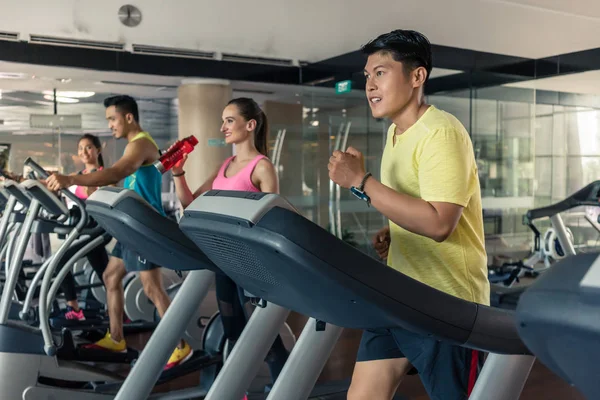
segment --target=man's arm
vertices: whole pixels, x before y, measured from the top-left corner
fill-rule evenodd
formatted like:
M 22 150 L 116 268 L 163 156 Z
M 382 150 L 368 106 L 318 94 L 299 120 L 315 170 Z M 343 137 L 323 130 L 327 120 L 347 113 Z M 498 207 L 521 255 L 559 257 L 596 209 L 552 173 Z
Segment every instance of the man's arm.
M 153 144 L 147 140 L 142 139 L 127 144 L 123 156 L 112 166 L 105 169 L 87 174 L 69 176 L 53 174 L 46 180 L 49 190 L 56 190 L 74 185 L 85 186 L 95 186 L 93 187 L 105 186 L 117 183 L 137 170 L 147 160 L 151 158 L 151 154 L 158 154 Z
M 371 177 L 365 182 L 364 191 L 370 197 L 372 205 L 386 217 L 397 225 L 413 233 L 428 237 L 438 242 L 446 240 L 453 232 L 471 195 L 469 191 L 472 168 L 465 139 L 458 131 L 443 131 L 435 133 L 425 146 L 419 160 L 419 177 L 421 198 L 416 198 L 406 194 L 397 192 Z M 332 180 L 344 187 L 359 186 L 365 173 L 362 154 L 353 148 L 349 148 L 346 153 L 339 152 L 333 155 L 329 168 Z
M 83 186 L 104 186 L 118 183 L 119 182 L 139 169 L 149 157 L 149 148 L 156 153 L 156 148 L 147 140 L 142 139 L 128 143 L 125 149 L 123 156 L 112 166 L 99 171 L 87 174 L 83 174 L 72 177 L 72 184 Z
M 445 202 L 430 202 L 401 193 L 395 191 L 371 177 L 366 181 L 364 189 L 371 199 L 371 204 L 382 214 L 397 225 L 413 233 L 428 237 L 438 242 L 442 242 L 447 239 L 456 227 L 462 213 L 463 207 L 456 204 Z

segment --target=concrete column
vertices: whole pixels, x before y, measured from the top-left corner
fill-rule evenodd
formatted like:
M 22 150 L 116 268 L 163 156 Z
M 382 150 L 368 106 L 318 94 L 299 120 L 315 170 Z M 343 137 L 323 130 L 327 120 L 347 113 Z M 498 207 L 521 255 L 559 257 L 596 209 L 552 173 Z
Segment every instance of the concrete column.
M 232 154 L 232 147 L 224 144 L 224 135 L 220 132 L 222 111 L 233 94 L 228 81 L 222 80 L 200 79 L 182 80 L 182 85 L 178 89 L 179 110 L 178 115 L 178 131 L 179 139 L 192 135 L 196 137 L 199 142 L 185 165 L 186 179 L 191 190 L 194 191 L 203 184 L 213 171 L 221 165 L 226 158 Z

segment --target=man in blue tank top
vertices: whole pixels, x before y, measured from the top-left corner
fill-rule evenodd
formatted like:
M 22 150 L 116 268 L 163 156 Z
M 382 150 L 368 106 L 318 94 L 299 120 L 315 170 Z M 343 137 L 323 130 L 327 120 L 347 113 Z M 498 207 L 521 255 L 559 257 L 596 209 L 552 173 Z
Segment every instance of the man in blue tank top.
M 128 142 L 122 157 L 112 166 L 93 173 L 78 175 L 66 175 L 54 174 L 46 180 L 49 190 L 56 190 L 75 185 L 96 187 L 116 184 L 124 179 L 124 187 L 136 192 L 160 213 L 165 215 L 162 205 L 161 195 L 162 175 L 152 164 L 159 158 L 159 148 L 148 132 L 143 131 L 140 125 L 137 102 L 129 96 L 116 96 L 105 99 L 104 103 L 109 127 L 116 139 L 126 138 Z M 162 284 L 161 274 L 159 266 L 151 263 L 117 241 L 103 276 L 106 288 L 110 325 L 110 330 L 103 339 L 89 346 L 91 348 L 115 352 L 127 352 L 123 331 L 124 293 L 122 281 L 128 271 L 139 272 L 145 293 L 156 307 L 162 318 L 170 304 L 170 300 Z M 182 340 L 170 358 L 165 369 L 171 368 L 188 360 L 192 354 L 192 348 Z

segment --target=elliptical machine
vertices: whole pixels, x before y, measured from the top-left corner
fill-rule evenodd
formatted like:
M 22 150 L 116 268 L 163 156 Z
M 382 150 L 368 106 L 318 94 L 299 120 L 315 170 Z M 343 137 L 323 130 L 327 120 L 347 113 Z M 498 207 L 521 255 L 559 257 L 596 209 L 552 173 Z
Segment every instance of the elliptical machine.
M 529 227 L 534 234 L 534 251 L 532 256 L 523 262 L 518 262 L 513 266 L 507 266 L 510 275 L 503 285 L 493 285 L 491 292 L 491 305 L 497 307 L 515 310 L 520 298 L 528 286 L 512 286 L 518 277 L 525 273 L 535 276 L 546 271 L 552 267 L 553 263 L 575 253 L 573 232 L 565 225 L 560 213 L 579 207 L 591 207 L 596 208 L 600 207 L 600 203 L 596 195 L 600 187 L 600 180 L 593 182 L 561 201 L 544 207 L 528 210 L 523 217 L 523 223 Z M 553 226 L 547 230 L 543 237 L 534 222 L 548 218 Z M 597 221 L 593 221 L 586 214 L 586 218 L 597 230 L 599 226 Z M 535 269 L 534 265 L 544 261 L 544 267 Z
M 0 303 L 0 383 L 3 396 L 13 399 L 26 397 L 25 389 L 42 384 L 50 384 L 53 380 L 66 378 L 77 382 L 104 381 L 114 382 L 123 379 L 118 375 L 108 371 L 77 363 L 78 356 L 70 332 L 66 330 L 59 335 L 60 347 L 54 344 L 54 335 L 48 327 L 48 317 L 47 296 L 52 276 L 46 276 L 41 288 L 40 305 L 40 328 L 36 328 L 20 323 L 8 320 L 12 294 L 21 268 L 20 261 L 25 249 L 31 228 L 43 202 L 37 198 L 32 198 L 22 229 L 25 234 L 19 237 L 16 248 Z M 87 221 L 87 216 L 84 212 L 82 218 L 71 232 L 55 256 L 47 266 L 47 273 L 51 274 L 62 256 L 82 231 Z M 63 207 L 62 203 L 51 193 L 37 181 L 29 181 L 30 188 L 46 193 L 43 203 L 45 209 L 55 211 Z
M 35 329 L 5 321 L 0 319 L 0 392 L 9 398 L 40 399 L 72 397 L 85 400 L 113 399 L 126 377 L 103 368 L 89 366 L 86 362 L 119 362 L 111 358 L 121 358 L 121 362 L 132 363 L 137 359 L 137 354 L 117 354 L 89 351 L 75 348 L 70 331 L 64 328 L 61 332 L 52 332 L 48 323 L 49 307 L 47 300 L 53 297 L 60 283 L 73 261 L 80 257 L 87 251 L 85 247 L 73 255 L 52 280 L 58 261 L 54 260 L 47 268 L 42 285 L 40 304 L 47 307 L 40 307 L 40 329 Z M 202 380 L 211 383 L 220 368 L 222 357 L 220 351 L 213 353 L 208 349 L 215 348 L 222 349 L 223 335 L 219 318 L 214 318 L 205 329 L 200 344 L 207 352 L 196 351 L 194 356 L 184 364 L 161 373 L 157 383 L 163 383 L 198 369 L 202 365 Z M 32 202 L 31 210 L 39 209 L 41 203 L 51 203 L 59 200 L 42 185 L 38 186 L 39 192 Z M 85 223 L 80 221 L 56 254 L 56 259 L 62 258 L 66 249 L 80 233 Z M 40 175 L 44 177 L 45 171 L 32 161 L 28 160 L 29 165 Z M 69 383 L 70 388 L 54 383 L 55 378 Z M 88 220 L 87 210 L 83 206 L 82 211 L 82 221 Z M 84 203 L 74 196 L 70 198 L 80 206 Z M 198 263 L 196 257 L 189 257 L 190 262 Z M 21 342 L 15 347 L 17 335 Z M 66 197 L 72 194 L 63 191 Z M 33 219 L 28 213 L 27 220 Z M 94 246 L 95 239 L 89 245 Z M 166 229 L 161 223 L 160 228 Z M 171 262 L 175 261 L 171 256 Z

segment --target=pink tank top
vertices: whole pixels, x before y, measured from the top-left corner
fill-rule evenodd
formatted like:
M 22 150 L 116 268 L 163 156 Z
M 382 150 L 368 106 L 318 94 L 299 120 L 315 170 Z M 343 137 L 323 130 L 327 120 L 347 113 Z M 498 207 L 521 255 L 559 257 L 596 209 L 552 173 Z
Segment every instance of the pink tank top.
M 77 186 L 75 190 L 75 195 L 79 198 L 85 200 L 88 198 L 87 192 L 85 187 L 81 186 Z M 88 171 L 84 170 L 80 172 L 80 174 L 84 174 Z M 104 168 L 100 167 L 99 166 L 98 170 L 102 170 Z M 94 170 L 90 172 L 93 172 L 97 170 Z
M 212 189 L 219 190 L 246 191 L 251 192 L 260 192 L 260 189 L 256 188 L 253 183 L 251 178 L 254 170 L 258 162 L 267 156 L 262 155 L 258 155 L 236 174 L 232 176 L 228 177 L 225 176 L 225 172 L 230 163 L 236 156 L 232 156 L 225 160 L 212 184 Z

